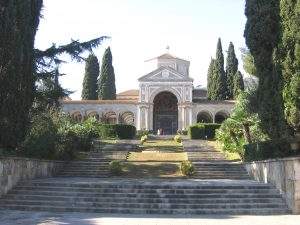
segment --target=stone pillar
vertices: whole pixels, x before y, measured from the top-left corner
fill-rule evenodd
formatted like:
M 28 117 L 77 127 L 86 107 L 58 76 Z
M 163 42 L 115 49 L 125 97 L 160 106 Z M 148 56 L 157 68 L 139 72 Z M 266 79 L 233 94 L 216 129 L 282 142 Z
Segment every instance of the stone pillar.
M 154 129 L 153 126 L 153 104 L 150 104 L 149 107 L 148 113 L 149 121 L 148 119 L 149 123 L 148 125 L 149 129 L 149 130 L 153 130 Z
M 137 121 L 138 119 L 137 124 L 138 124 L 137 127 L 138 130 L 149 130 L 149 106 L 145 104 L 141 105 L 139 105 L 138 108 L 138 114 Z
M 182 105 L 178 104 L 178 130 L 183 130 L 184 125 L 183 124 L 183 117 L 184 119 L 183 114 L 184 116 L 183 112 L 183 108 Z

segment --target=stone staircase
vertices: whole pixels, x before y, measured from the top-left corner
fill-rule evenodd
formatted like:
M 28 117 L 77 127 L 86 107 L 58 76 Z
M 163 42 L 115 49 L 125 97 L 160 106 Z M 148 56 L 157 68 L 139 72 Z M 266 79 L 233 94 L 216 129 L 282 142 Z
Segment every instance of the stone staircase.
M 184 139 L 183 144 L 184 150 L 187 152 L 188 158 L 193 164 L 195 168 L 195 174 L 192 178 L 203 179 L 236 179 L 240 180 L 245 179 L 250 179 L 250 178 L 244 166 L 238 162 L 227 160 L 223 154 L 212 147 L 207 145 L 206 141 L 200 140 L 191 140 L 185 141 Z
M 89 153 L 85 159 L 81 160 L 75 160 L 70 162 L 65 165 L 64 170 L 61 171 L 58 175 L 58 176 L 63 177 L 94 177 L 103 178 L 108 177 L 110 176 L 109 167 L 109 162 L 116 160 L 124 161 L 125 160 L 128 153 L 128 151 L 121 151 L 105 150 L 107 151 L 91 152 Z
M 173 214 L 175 215 L 184 214 L 192 215 L 211 214 L 284 214 L 289 212 L 280 194 L 273 186 L 248 180 L 237 181 L 213 180 L 208 181 L 200 180 L 142 180 L 114 179 L 76 178 L 50 178 L 21 183 L 0 200 L 0 208 L 6 209 L 63 212 L 80 212 L 130 214 Z
M 127 151 L 113 151 L 109 148 L 104 151 L 95 151 L 88 154 L 86 159 L 70 162 L 56 178 L 38 179 L 20 183 L 0 200 L 0 209 L 64 212 L 83 212 L 129 214 L 172 214 L 176 215 L 183 214 L 191 215 L 212 214 L 285 214 L 289 211 L 279 191 L 271 185 L 252 181 L 241 164 L 228 161 L 220 153 L 216 153 L 213 149 L 207 148 L 205 152 L 205 143 L 198 141 L 184 141 L 184 147 L 196 168 L 197 174 L 191 179 L 151 179 L 109 178 L 108 163 L 112 160 L 126 160 Z

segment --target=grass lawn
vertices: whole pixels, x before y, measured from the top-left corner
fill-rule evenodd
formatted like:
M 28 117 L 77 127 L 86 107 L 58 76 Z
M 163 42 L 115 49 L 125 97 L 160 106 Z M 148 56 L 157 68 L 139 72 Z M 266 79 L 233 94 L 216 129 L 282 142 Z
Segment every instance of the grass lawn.
M 135 178 L 176 178 L 183 177 L 183 176 L 180 170 L 180 163 L 171 163 L 151 162 L 152 163 L 147 162 L 139 163 L 128 162 L 123 164 L 123 172 L 122 177 Z
M 173 140 L 148 140 L 142 145 L 145 150 L 149 150 L 156 151 L 154 150 L 164 151 L 181 152 L 183 151 L 183 148 L 181 143 L 178 143 Z
M 231 160 L 241 160 L 241 159 L 238 153 L 233 153 L 225 151 L 222 150 L 221 144 L 216 141 L 207 141 L 208 145 L 212 146 L 213 147 L 218 151 L 223 152 L 221 153 L 225 154 L 226 159 Z
M 159 162 L 166 161 L 182 161 L 187 160 L 187 154 L 185 153 L 166 153 L 156 152 L 152 152 L 148 151 L 150 152 L 130 152 L 128 156 L 127 161 L 138 161 L 142 162 L 153 161 L 161 161 Z

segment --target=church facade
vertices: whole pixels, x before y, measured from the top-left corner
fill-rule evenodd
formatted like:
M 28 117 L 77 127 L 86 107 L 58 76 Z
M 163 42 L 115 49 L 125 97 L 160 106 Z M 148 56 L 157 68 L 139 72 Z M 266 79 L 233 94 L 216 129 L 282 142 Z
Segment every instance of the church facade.
M 156 69 L 138 79 L 139 85 L 139 90 L 130 90 L 117 94 L 117 100 L 63 100 L 62 105 L 63 111 L 70 114 L 73 118 L 79 121 L 92 116 L 105 123 L 119 123 L 135 125 L 138 130 L 155 130 L 162 129 L 165 134 L 174 134 L 179 130 L 186 130 L 192 124 L 197 122 L 220 123 L 230 115 L 234 105 L 234 101 L 211 101 L 206 98 L 207 91 L 202 88 L 194 88 L 193 84 L 193 80 L 189 75 L 189 70 L 190 62 L 171 55 L 167 53 L 148 61 L 155 65 Z

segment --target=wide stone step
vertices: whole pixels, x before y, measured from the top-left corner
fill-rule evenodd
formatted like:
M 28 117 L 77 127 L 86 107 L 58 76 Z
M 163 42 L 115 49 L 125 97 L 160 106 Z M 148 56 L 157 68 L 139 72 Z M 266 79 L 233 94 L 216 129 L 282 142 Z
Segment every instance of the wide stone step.
M 50 201 L 28 200 L 3 199 L 0 204 L 3 205 L 9 204 L 22 205 L 27 205 L 34 206 L 32 205 L 40 206 L 38 205 L 59 206 L 63 206 L 84 207 L 89 208 L 93 207 L 100 208 L 128 208 L 151 209 L 240 209 L 245 208 L 243 209 L 262 208 L 282 208 L 286 206 L 282 203 L 229 203 L 207 204 L 208 203 L 202 204 L 180 204 L 174 203 L 176 204 L 168 203 L 126 203 L 110 202 L 106 203 L 100 202 L 101 203 L 95 202 L 82 202 L 74 201 L 70 202 L 62 201 Z
M 169 199 L 165 198 L 116 198 L 118 199 L 103 197 L 104 198 L 93 197 L 57 196 L 39 195 L 31 194 L 33 195 L 26 194 L 28 195 L 19 195 L 9 194 L 5 196 L 5 199 L 9 199 L 11 200 L 15 199 L 20 200 L 35 200 L 50 201 L 81 202 L 108 202 L 131 203 L 168 203 L 191 204 L 203 204 L 207 203 L 207 204 L 230 203 L 278 203 L 282 204 L 283 200 L 280 198 L 221 198 L 207 198 L 197 199 L 177 198 L 173 198 Z
M 207 189 L 211 190 L 216 189 L 225 189 L 223 190 L 232 189 L 241 189 L 250 190 L 254 189 L 275 190 L 275 187 L 268 184 L 260 183 L 251 181 L 247 181 L 239 182 L 240 181 L 232 182 L 224 182 L 216 181 L 202 182 L 200 181 L 184 183 L 180 182 L 165 182 L 163 179 L 162 181 L 150 182 L 131 180 L 118 182 L 118 181 L 107 180 L 103 181 L 93 180 L 84 181 L 86 180 L 65 180 L 61 179 L 57 180 L 51 180 L 35 180 L 28 182 L 20 182 L 19 187 L 29 186 L 38 187 L 44 186 L 45 187 L 71 187 L 94 188 L 110 188 L 141 189 L 169 189 L 173 190 L 184 189 Z
M 56 196 L 60 196 L 64 197 L 68 196 L 73 197 L 81 197 L 104 198 L 117 198 L 115 199 L 124 198 L 132 198 L 136 199 L 147 198 L 156 198 L 179 199 L 183 199 L 181 198 L 190 199 L 209 199 L 214 198 L 218 199 L 223 198 L 229 198 L 227 199 L 234 198 L 248 199 L 257 198 L 282 198 L 278 193 L 237 193 L 239 194 L 234 193 L 226 194 L 222 193 L 216 194 L 217 193 L 211 194 L 166 194 L 162 196 L 161 194 L 139 193 L 99 193 L 95 192 L 67 191 L 42 191 L 36 190 L 32 191 L 24 190 L 14 190 L 9 192 L 10 194 L 15 195 L 35 195 Z
M 198 210 L 192 209 L 193 210 L 184 209 L 186 210 L 180 209 L 142 209 L 134 208 L 136 209 L 130 208 L 102 208 L 91 207 L 87 208 L 83 207 L 72 207 L 44 206 L 22 205 L 7 204 L 1 208 L 8 209 L 29 211 L 39 211 L 62 212 L 79 212 L 100 213 L 104 213 L 127 214 L 172 214 L 176 215 L 180 214 L 195 215 L 218 214 L 219 215 L 240 215 L 244 214 L 251 215 L 264 215 L 285 214 L 290 212 L 286 209 L 276 208 L 247 208 L 243 209 L 239 208 L 231 209 L 202 209 Z
M 179 190 L 169 189 L 158 189 L 154 190 L 152 189 L 148 189 L 114 188 L 104 188 L 70 187 L 40 187 L 38 188 L 30 186 L 19 186 L 14 190 L 41 191 L 58 191 L 73 192 L 71 191 L 79 192 L 102 193 L 110 193 L 114 194 L 119 193 L 133 194 L 133 193 L 156 194 L 175 194 L 173 195 L 179 194 L 179 195 L 183 194 L 187 194 L 187 197 L 191 197 L 188 195 L 197 194 L 228 194 L 232 193 L 236 194 L 240 193 L 245 194 L 255 194 L 259 193 L 260 194 L 264 193 L 269 194 L 278 194 L 278 191 L 275 189 L 230 189 L 226 190 L 222 189 L 213 189 L 215 190 L 207 189 L 183 189 Z

